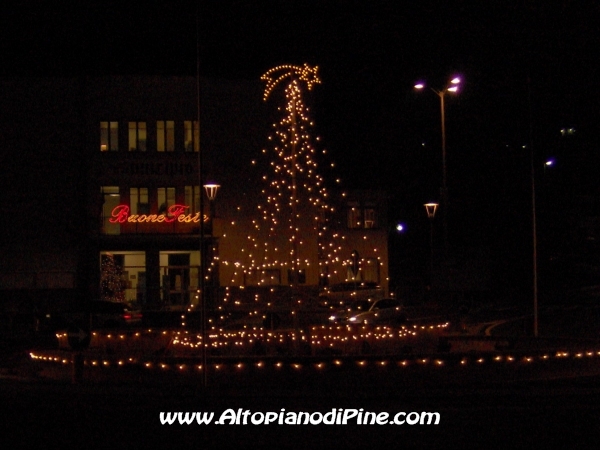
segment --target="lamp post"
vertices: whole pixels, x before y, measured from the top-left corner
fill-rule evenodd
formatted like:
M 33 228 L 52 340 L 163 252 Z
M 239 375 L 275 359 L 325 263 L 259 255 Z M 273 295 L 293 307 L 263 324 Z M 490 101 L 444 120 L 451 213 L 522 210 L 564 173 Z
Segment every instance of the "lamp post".
M 536 339 L 538 336 L 538 279 L 537 248 L 538 244 L 537 239 L 537 222 L 536 199 L 535 170 L 534 154 L 532 145 L 530 156 L 531 165 L 530 163 L 531 193 L 532 217 L 532 252 L 533 250 L 532 259 L 533 265 L 532 269 L 533 275 L 533 335 Z M 545 171 L 546 164 L 544 168 Z
M 209 225 L 211 240 L 210 239 L 211 247 L 210 252 L 207 245 L 207 256 L 209 261 L 205 260 L 207 268 L 214 260 L 214 228 L 215 206 L 215 201 L 220 185 L 213 183 L 204 184 L 205 191 L 209 200 Z M 211 282 L 208 290 L 209 294 L 208 298 L 213 304 L 214 298 L 214 280 L 215 274 L 213 273 L 210 278 Z M 205 301 L 203 304 L 207 303 L 205 296 Z M 204 273 L 205 279 L 206 277 L 206 273 Z
M 205 191 L 209 200 L 209 225 L 211 237 L 214 237 L 214 218 L 216 214 L 215 209 L 215 201 L 220 185 L 213 183 L 209 183 L 204 185 Z
M 207 299 L 205 282 L 206 274 L 207 257 L 204 242 L 204 217 L 201 221 L 200 239 L 201 243 L 200 249 L 201 255 L 200 291 L 201 295 L 201 321 L 202 343 L 202 357 L 203 379 L 203 387 L 207 388 L 207 374 L 208 370 L 207 357 L 207 309 L 206 307 Z M 211 237 L 213 233 L 214 202 L 220 185 L 210 183 L 203 185 L 210 203 L 210 210 L 209 214 Z M 203 209 L 202 194 L 200 193 L 201 212 Z
M 439 203 L 427 203 L 424 204 L 426 211 L 428 217 L 430 221 L 430 287 L 433 283 L 433 258 L 434 254 L 433 237 L 433 220 Z
M 537 260 L 538 256 L 537 251 L 538 242 L 537 235 L 537 213 L 536 208 L 535 161 L 535 157 L 533 133 L 533 115 L 530 77 L 528 75 L 527 80 L 528 101 L 529 123 L 529 138 L 530 160 L 531 203 L 532 207 L 532 254 L 533 266 L 532 268 L 533 276 L 533 335 L 536 339 L 538 336 L 539 319 L 538 314 L 538 267 Z M 550 164 L 546 163 L 543 170 Z
M 447 171 L 446 160 L 446 142 L 445 119 L 445 96 L 447 92 L 456 93 L 461 82 L 462 81 L 460 77 L 453 77 L 444 88 L 439 90 L 432 88 L 431 89 L 440 99 L 441 123 L 442 153 L 442 184 L 441 193 L 443 208 L 442 206 L 443 220 L 444 246 L 445 251 L 447 252 L 448 242 L 448 229 L 447 225 L 448 207 Z M 415 89 L 420 90 L 424 89 L 427 85 L 423 82 L 419 82 L 413 86 Z
M 211 213 L 210 220 L 212 223 L 212 220 L 214 212 L 214 202 L 216 198 L 220 185 L 213 183 L 209 183 L 204 185 L 204 188 L 211 205 L 210 213 Z

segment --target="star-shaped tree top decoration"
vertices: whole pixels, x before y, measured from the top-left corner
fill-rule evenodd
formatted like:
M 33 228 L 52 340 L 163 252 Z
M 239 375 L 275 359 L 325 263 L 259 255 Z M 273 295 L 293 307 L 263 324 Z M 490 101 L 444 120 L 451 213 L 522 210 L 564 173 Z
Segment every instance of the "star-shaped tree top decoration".
M 264 100 L 266 101 L 272 91 L 279 83 L 281 81 L 288 77 L 293 78 L 295 75 L 300 80 L 304 81 L 307 85 L 308 90 L 311 90 L 314 84 L 319 84 L 321 81 L 318 76 L 318 66 L 310 67 L 306 62 L 303 66 L 285 65 L 278 66 L 271 69 L 261 76 L 261 80 L 265 80 L 267 84 L 264 93 Z

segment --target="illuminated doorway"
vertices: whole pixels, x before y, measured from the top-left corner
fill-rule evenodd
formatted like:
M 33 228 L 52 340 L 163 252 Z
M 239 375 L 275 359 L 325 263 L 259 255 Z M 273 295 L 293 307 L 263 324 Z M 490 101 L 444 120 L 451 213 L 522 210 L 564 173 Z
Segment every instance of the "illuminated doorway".
M 102 251 L 100 255 L 100 299 L 110 301 L 127 303 L 139 307 L 144 306 L 146 301 L 146 256 L 144 251 Z
M 160 264 L 162 299 L 162 303 L 166 309 L 177 310 L 186 308 L 190 305 L 196 305 L 198 302 L 198 286 L 200 262 L 200 251 L 185 252 L 179 251 L 164 251 L 160 253 Z

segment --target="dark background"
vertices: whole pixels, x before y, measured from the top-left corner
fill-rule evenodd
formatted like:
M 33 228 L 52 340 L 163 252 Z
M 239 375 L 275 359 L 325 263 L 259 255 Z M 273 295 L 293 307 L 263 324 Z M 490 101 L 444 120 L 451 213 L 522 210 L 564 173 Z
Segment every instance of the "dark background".
M 452 247 L 482 249 L 490 256 L 498 284 L 530 289 L 532 244 L 531 157 L 534 161 L 542 265 L 561 259 L 573 265 L 573 248 L 580 246 L 576 258 L 598 267 L 598 256 L 592 235 L 580 236 L 574 232 L 582 220 L 598 217 L 596 172 L 599 161 L 597 126 L 600 118 L 597 61 L 600 38 L 600 7 L 593 2 L 557 1 L 482 2 L 472 1 L 422 1 L 412 5 L 396 1 L 201 1 L 197 4 L 180 0 L 135 2 L 89 0 L 81 4 L 27 0 L 4 7 L 0 20 L 0 76 L 60 76 L 134 74 L 196 75 L 198 69 L 202 77 L 255 80 L 276 64 L 318 64 L 323 82 L 309 94 L 322 145 L 329 150 L 346 187 L 383 188 L 390 194 L 390 222 L 403 221 L 405 234 L 392 235 L 391 265 L 419 259 L 421 266 L 427 255 L 429 228 L 422 203 L 438 199 L 441 180 L 441 152 L 439 98 L 431 92 L 415 93 L 411 86 L 422 78 L 440 89 L 454 73 L 465 78 L 458 96 L 448 96 L 446 113 L 450 235 Z M 544 170 L 544 162 L 552 155 L 558 162 L 551 170 Z M 575 128 L 575 135 L 561 136 L 563 128 Z M 553 280 L 549 267 L 545 280 Z

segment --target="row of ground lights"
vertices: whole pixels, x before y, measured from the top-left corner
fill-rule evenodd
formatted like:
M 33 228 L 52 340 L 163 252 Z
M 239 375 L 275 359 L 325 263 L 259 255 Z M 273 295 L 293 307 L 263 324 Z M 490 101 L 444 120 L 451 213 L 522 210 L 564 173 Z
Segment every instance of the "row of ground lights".
M 449 325 L 445 324 L 393 328 L 381 326 L 372 328 L 368 327 L 334 326 L 318 326 L 312 327 L 309 336 L 301 330 L 295 331 L 282 332 L 259 330 L 247 331 L 243 330 L 237 331 L 228 331 L 210 332 L 208 336 L 209 340 L 208 347 L 219 348 L 225 346 L 237 346 L 241 347 L 254 344 L 258 342 L 265 344 L 284 344 L 289 341 L 294 342 L 304 341 L 309 342 L 314 346 L 325 345 L 331 346 L 332 343 L 345 343 L 354 341 L 375 340 L 386 340 L 399 339 L 416 336 L 418 331 L 432 331 L 444 329 Z M 131 339 L 138 339 L 145 335 L 158 335 L 170 339 L 172 346 L 182 346 L 194 349 L 202 347 L 202 336 L 188 331 L 156 331 L 150 330 L 131 333 L 111 333 L 103 334 L 96 332 L 91 333 L 95 337 L 108 340 L 125 341 Z M 67 339 L 67 333 L 58 333 L 56 337 L 60 340 Z
M 285 363 L 280 361 L 270 364 L 260 361 L 253 363 L 238 362 L 234 363 L 220 363 L 212 364 L 211 368 L 218 371 L 228 368 L 239 370 L 252 367 L 263 369 L 271 366 L 275 369 L 282 369 L 288 367 L 297 370 L 312 368 L 320 370 L 330 367 L 352 366 L 363 367 L 371 366 L 382 367 L 393 367 L 428 366 L 441 367 L 449 365 L 449 360 L 438 358 L 419 358 L 415 359 L 404 359 L 400 361 L 387 359 L 377 360 L 358 360 L 350 362 L 339 359 L 335 359 L 330 362 L 306 363 Z M 600 350 L 574 353 L 564 352 L 557 352 L 553 354 L 545 354 L 537 356 L 523 356 L 499 355 L 492 357 L 476 357 L 472 358 L 464 357 L 459 361 L 460 366 L 475 366 L 487 363 L 519 363 L 530 364 L 536 362 L 567 358 L 580 359 L 600 356 Z M 95 359 L 85 360 L 85 365 L 93 367 L 122 367 L 128 365 L 133 365 L 156 370 L 195 371 L 202 371 L 202 364 L 184 364 L 139 360 L 135 358 L 113 359 Z M 32 360 L 46 362 L 60 363 L 66 365 L 72 363 L 72 359 L 62 356 L 31 352 L 30 356 Z

